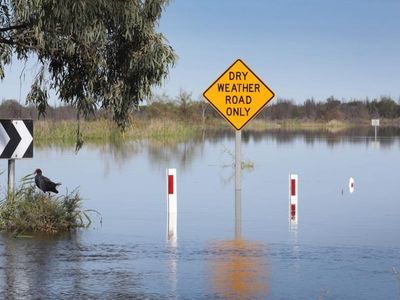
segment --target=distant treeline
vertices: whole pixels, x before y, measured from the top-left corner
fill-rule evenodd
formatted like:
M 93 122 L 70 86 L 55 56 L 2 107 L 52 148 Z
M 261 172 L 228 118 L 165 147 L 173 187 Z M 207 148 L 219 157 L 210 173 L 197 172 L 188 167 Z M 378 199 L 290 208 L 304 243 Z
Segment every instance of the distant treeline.
M 275 121 L 284 120 L 328 121 L 335 120 L 340 120 L 350 122 L 369 121 L 371 118 L 400 119 L 400 101 L 396 101 L 389 97 L 382 97 L 378 99 L 355 100 L 343 101 L 331 97 L 324 101 L 316 101 L 313 99 L 306 100 L 303 104 L 297 104 L 290 100 L 281 99 L 273 100 L 259 114 L 256 118 Z M 155 97 L 148 101 L 147 105 L 142 105 L 137 109 L 132 111 L 132 116 L 139 118 L 168 118 L 173 120 L 192 121 L 204 121 L 220 118 L 217 112 L 205 101 L 196 101 L 192 98 L 190 93 L 185 92 L 181 92 L 178 97 L 173 99 L 164 95 Z M 5 100 L 0 105 L 0 118 L 27 118 L 38 119 L 38 114 L 37 109 L 33 106 L 24 106 L 13 100 Z M 46 112 L 45 119 L 52 120 L 72 120 L 77 118 L 77 112 L 75 108 L 68 106 L 53 107 L 49 106 Z M 108 118 L 109 114 L 100 108 L 90 119 Z
M 35 106 L 32 105 L 24 106 L 20 104 L 15 100 L 4 100 L 0 105 L 0 118 L 27 118 L 35 120 L 39 119 L 38 112 Z M 77 113 L 76 109 L 70 106 L 64 106 L 56 107 L 48 106 L 46 110 L 46 115 L 41 117 L 41 119 L 60 120 L 72 120 L 77 118 Z
M 395 119 L 400 117 L 400 102 L 388 97 L 381 97 L 380 99 L 368 100 L 359 100 L 341 101 L 330 96 L 325 102 L 317 102 L 313 99 L 308 99 L 302 104 L 295 104 L 291 101 L 287 100 L 279 100 L 262 112 L 262 116 L 268 118 L 275 120 L 284 119 L 302 119 L 327 121 L 334 120 L 341 120 L 350 121 L 365 120 L 373 118 L 380 118 Z

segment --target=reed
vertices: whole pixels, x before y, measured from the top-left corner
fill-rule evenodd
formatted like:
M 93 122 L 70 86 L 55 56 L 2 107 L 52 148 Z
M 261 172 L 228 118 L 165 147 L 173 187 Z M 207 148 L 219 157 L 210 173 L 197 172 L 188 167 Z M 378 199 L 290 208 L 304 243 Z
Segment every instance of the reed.
M 94 144 L 112 143 L 138 139 L 149 139 L 155 141 L 173 141 L 178 142 L 189 138 L 201 133 L 201 125 L 197 125 L 192 123 L 177 120 L 157 119 L 144 120 L 142 119 L 131 119 L 128 126 L 124 130 L 120 130 L 111 120 L 101 119 L 93 121 L 81 121 L 79 125 L 82 136 L 85 143 Z M 54 144 L 61 145 L 72 145 L 76 142 L 78 123 L 77 121 L 39 121 L 35 123 L 34 132 L 35 146 Z
M 54 196 L 48 195 L 36 189 L 33 183 L 33 177 L 29 175 L 23 178 L 14 195 L 7 195 L 0 203 L 0 230 L 12 233 L 16 235 L 27 233 L 37 233 L 54 234 L 66 232 L 79 228 L 87 227 L 92 223 L 89 213 L 94 212 L 98 215 L 98 212 L 93 210 L 86 210 L 81 208 L 82 199 L 79 194 L 78 189 L 61 196 Z
M 205 130 L 225 130 L 231 127 L 226 121 L 219 119 L 210 120 L 205 123 L 184 120 L 165 118 L 136 118 L 132 117 L 127 127 L 122 131 L 118 128 L 112 120 L 105 119 L 101 119 L 90 121 L 81 121 L 79 126 L 84 142 L 93 144 L 140 139 L 147 139 L 155 141 L 173 141 L 177 142 L 200 135 Z M 246 126 L 245 130 L 256 131 L 277 130 L 296 131 L 301 130 L 316 131 L 321 130 L 338 131 L 350 128 L 353 125 L 344 121 L 332 120 L 328 122 L 321 122 L 302 120 L 292 120 L 270 121 L 255 119 Z M 61 145 L 59 144 L 71 145 L 76 143 L 78 123 L 77 121 L 37 121 L 34 128 L 35 146 L 53 144 Z
M 92 144 L 97 145 L 112 144 L 119 145 L 129 141 L 146 139 L 152 142 L 168 144 L 184 142 L 191 139 L 201 137 L 205 131 L 209 133 L 224 130 L 232 130 L 232 127 L 226 121 L 221 118 L 213 118 L 204 123 L 195 121 L 170 118 L 151 118 L 131 117 L 125 130 L 119 129 L 112 120 L 104 118 L 88 121 L 82 121 L 79 123 L 81 136 L 85 144 Z M 244 131 L 276 131 L 276 130 L 289 132 L 306 131 L 312 132 L 323 131 L 335 133 L 346 130 L 357 125 L 348 122 L 336 120 L 332 120 L 328 122 L 304 120 L 281 120 L 277 121 L 263 120 L 256 118 L 249 123 L 244 129 Z M 35 148 L 48 147 L 54 145 L 58 147 L 69 148 L 76 146 L 78 139 L 77 133 L 78 125 L 78 121 L 55 121 L 48 120 L 35 122 L 34 131 Z

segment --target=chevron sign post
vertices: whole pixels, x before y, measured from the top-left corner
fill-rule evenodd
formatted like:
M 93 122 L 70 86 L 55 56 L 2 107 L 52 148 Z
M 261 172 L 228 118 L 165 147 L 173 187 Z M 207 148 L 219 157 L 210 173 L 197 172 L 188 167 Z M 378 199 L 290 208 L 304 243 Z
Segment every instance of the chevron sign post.
M 0 159 L 8 159 L 8 193 L 14 193 L 15 171 L 15 159 L 26 158 L 33 158 L 33 120 L 22 120 L 0 119 Z

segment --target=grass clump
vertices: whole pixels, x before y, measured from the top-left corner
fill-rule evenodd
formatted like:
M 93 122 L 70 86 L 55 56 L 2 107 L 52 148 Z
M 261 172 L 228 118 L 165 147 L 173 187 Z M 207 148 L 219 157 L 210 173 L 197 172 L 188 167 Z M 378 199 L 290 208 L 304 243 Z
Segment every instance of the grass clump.
M 37 233 L 54 234 L 66 232 L 79 228 L 87 227 L 91 224 L 91 220 L 88 214 L 90 211 L 98 213 L 93 210 L 82 210 L 81 205 L 82 200 L 77 189 L 71 192 L 61 196 L 54 196 L 43 193 L 34 187 L 32 177 L 25 177 L 14 195 L 9 195 L 0 202 L 0 230 L 10 232 L 12 232 L 17 235 L 24 233 Z

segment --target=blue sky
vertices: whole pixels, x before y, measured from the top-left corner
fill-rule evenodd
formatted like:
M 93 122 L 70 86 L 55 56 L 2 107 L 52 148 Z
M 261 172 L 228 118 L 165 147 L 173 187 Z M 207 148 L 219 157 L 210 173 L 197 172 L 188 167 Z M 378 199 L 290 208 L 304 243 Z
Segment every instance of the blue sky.
M 222 0 L 214 1 L 174 0 L 167 8 L 160 25 L 160 29 L 166 36 L 180 57 L 176 68 L 172 70 L 163 90 L 169 94 L 178 94 L 180 87 L 192 92 L 196 98 L 237 58 L 241 58 L 279 97 L 289 98 L 301 103 L 309 96 L 324 100 L 331 95 L 341 98 L 353 98 L 378 97 L 382 95 L 389 95 L 397 99 L 400 95 L 400 0 L 310 0 L 236 1 Z
M 191 93 L 195 99 L 235 60 L 240 57 L 280 98 L 288 98 L 300 103 L 311 96 L 321 101 L 332 95 L 340 99 L 363 98 L 367 97 L 371 98 L 387 95 L 400 99 L 400 0 L 276 0 L 272 1 L 196 0 L 173 0 L 166 8 L 159 27 L 179 56 L 177 64 L 172 70 L 161 88 L 154 89 L 156 93 L 164 92 L 172 97 L 176 96 L 181 88 Z M 13 98 L 24 98 L 32 72 L 27 72 L 21 90 L 19 80 L 21 64 L 15 63 L 7 73 L 7 77 L 0 86 L 0 99 Z

